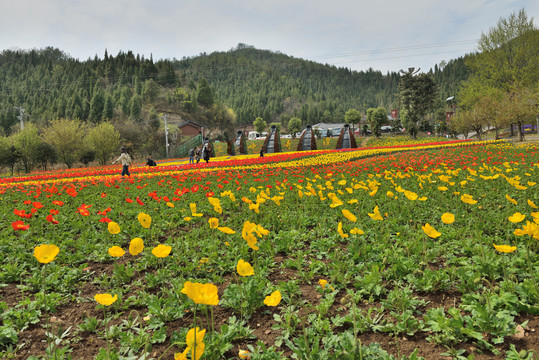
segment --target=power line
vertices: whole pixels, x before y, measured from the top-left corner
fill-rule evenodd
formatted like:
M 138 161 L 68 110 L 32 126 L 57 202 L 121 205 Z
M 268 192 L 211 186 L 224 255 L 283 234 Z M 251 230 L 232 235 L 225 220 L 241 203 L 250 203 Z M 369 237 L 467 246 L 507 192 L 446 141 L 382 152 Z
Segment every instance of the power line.
M 308 57 L 312 59 L 327 58 L 345 57 L 357 55 L 366 55 L 382 53 L 391 52 L 409 51 L 414 50 L 419 50 L 428 48 L 443 47 L 451 46 L 464 45 L 476 43 L 479 39 L 471 39 L 473 40 L 451 41 L 453 42 L 436 43 L 424 44 L 408 46 L 388 48 L 368 50 L 367 51 L 347 52 L 314 56 Z

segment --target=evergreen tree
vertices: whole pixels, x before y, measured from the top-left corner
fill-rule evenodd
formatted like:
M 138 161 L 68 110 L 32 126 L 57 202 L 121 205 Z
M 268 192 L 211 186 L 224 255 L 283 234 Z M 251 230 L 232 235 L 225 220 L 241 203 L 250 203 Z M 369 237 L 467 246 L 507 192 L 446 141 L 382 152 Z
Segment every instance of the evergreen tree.
M 131 101 L 130 112 L 130 118 L 135 121 L 137 121 L 137 122 L 142 120 L 142 102 L 141 97 L 137 94 L 132 97 Z
M 105 101 L 103 111 L 102 118 L 106 120 L 111 120 L 114 115 L 114 107 L 112 97 L 113 96 L 107 95 L 105 99 Z
M 208 108 L 212 106 L 214 104 L 214 100 L 212 92 L 212 90 L 204 77 L 202 79 L 199 84 L 197 94 L 197 103 Z
M 103 115 L 103 111 L 105 103 L 105 99 L 103 93 L 100 91 L 96 91 L 94 95 L 90 104 L 90 110 L 89 119 L 94 122 L 100 122 L 102 119 Z

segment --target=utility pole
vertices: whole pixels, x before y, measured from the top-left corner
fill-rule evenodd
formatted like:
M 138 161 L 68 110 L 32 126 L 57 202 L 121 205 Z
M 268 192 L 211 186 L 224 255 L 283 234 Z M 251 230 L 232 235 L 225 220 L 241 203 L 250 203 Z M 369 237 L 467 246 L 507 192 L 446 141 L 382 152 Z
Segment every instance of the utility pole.
M 26 116 L 27 115 L 24 108 L 20 107 L 15 107 L 15 109 L 19 110 L 19 114 L 18 118 L 20 121 L 21 127 L 21 131 L 24 130 L 24 119 Z
M 169 151 L 168 134 L 167 116 L 166 114 L 163 115 L 165 127 L 165 135 L 166 153 L 166 157 L 168 160 L 169 155 Z

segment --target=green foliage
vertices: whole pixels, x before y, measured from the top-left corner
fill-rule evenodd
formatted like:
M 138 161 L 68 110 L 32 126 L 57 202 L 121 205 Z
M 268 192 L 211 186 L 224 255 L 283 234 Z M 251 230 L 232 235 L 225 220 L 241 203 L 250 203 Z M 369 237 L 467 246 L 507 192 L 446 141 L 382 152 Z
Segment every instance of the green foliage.
M 376 136 L 380 136 L 380 130 L 381 126 L 388 122 L 387 111 L 381 107 L 376 108 L 378 109 L 369 108 L 367 111 L 367 120 L 370 124 L 371 130 Z
M 28 173 L 32 171 L 35 166 L 39 148 L 41 141 L 38 131 L 37 127 L 33 124 L 26 124 L 25 128 L 14 135 L 13 134 L 14 138 L 13 142 L 15 146 L 20 152 L 20 159 L 24 166 L 25 173 Z
M 35 158 L 35 160 L 45 171 L 47 168 L 47 164 L 52 164 L 56 163 L 58 158 L 56 150 L 53 146 L 45 142 L 41 142 L 38 147 Z
M 199 84 L 197 92 L 197 102 L 201 105 L 205 106 L 206 107 L 211 107 L 214 103 L 214 97 L 213 92 L 211 88 L 205 78 L 202 78 Z
M 489 85 L 508 91 L 524 87 L 535 87 L 539 81 L 539 54 L 537 44 L 539 40 L 539 29 L 535 26 L 533 18 L 529 18 L 525 10 L 521 9 L 518 13 L 513 12 L 506 18 L 501 17 L 495 27 L 490 28 L 487 33 L 482 33 L 478 43 L 480 53 L 476 56 L 470 57 L 467 63 L 473 71 L 473 76 L 478 76 L 481 80 Z
M 289 133 L 291 133 L 293 138 L 294 138 L 296 133 L 300 131 L 301 131 L 302 122 L 300 118 L 296 117 L 292 117 L 289 121 L 287 127 Z
M 345 119 L 346 123 L 353 124 L 359 124 L 359 123 L 361 120 L 361 116 L 360 112 L 356 109 L 350 109 L 346 112 L 345 117 Z
M 399 100 L 402 107 L 407 111 L 408 117 L 406 123 L 402 123 L 411 136 L 415 137 L 418 129 L 419 123 L 428 111 L 434 109 L 438 95 L 438 88 L 436 83 L 432 74 L 423 73 L 415 75 L 413 67 L 408 72 L 404 73 L 399 84 Z
M 260 133 L 262 133 L 267 127 L 267 123 L 261 117 L 257 117 L 253 123 L 254 127 L 255 125 L 255 130 Z
M 83 149 L 82 141 L 84 137 L 86 127 L 81 121 L 65 119 L 52 120 L 49 126 L 43 131 L 43 137 L 45 141 L 55 147 L 58 155 L 58 159 L 64 163 L 69 169 L 79 158 L 80 153 Z
M 114 154 L 118 149 L 120 142 L 120 133 L 115 129 L 113 125 L 107 122 L 103 122 L 89 130 L 86 139 L 89 146 L 95 153 L 95 155 L 101 165 L 106 165 Z

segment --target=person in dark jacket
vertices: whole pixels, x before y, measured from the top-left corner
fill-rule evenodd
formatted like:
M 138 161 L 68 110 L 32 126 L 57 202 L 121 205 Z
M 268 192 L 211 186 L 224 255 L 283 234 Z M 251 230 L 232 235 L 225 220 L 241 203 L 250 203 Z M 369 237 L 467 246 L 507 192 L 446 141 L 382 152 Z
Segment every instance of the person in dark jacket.
M 153 160 L 152 155 L 148 155 L 150 156 L 148 157 L 146 165 L 149 166 L 157 166 L 157 163 Z
M 203 149 L 203 158 L 206 162 L 207 163 L 209 162 L 210 154 L 210 150 L 206 145 Z

